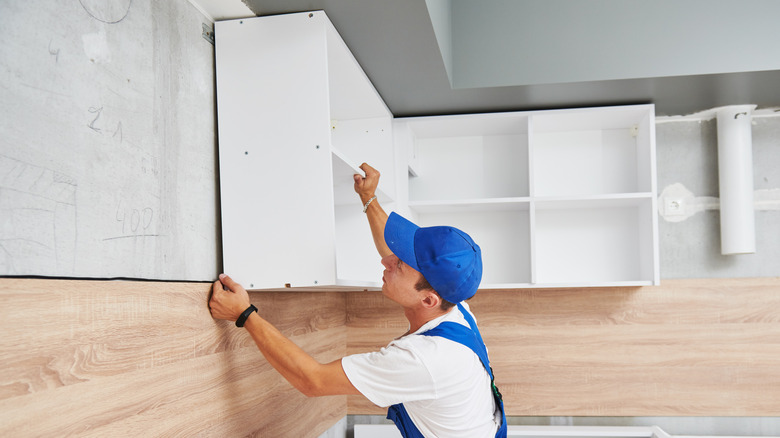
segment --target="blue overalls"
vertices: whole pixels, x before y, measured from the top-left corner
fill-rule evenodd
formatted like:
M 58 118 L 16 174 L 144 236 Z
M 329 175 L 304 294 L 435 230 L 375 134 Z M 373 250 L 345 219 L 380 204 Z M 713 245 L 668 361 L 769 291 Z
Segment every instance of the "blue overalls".
M 491 385 L 494 399 L 502 414 L 502 424 L 494 437 L 499 438 L 505 438 L 507 434 L 506 416 L 501 395 L 494 383 L 492 370 L 490 366 L 486 348 L 473 318 L 459 302 L 457 306 L 471 328 L 470 329 L 458 323 L 446 321 L 431 329 L 420 334 L 427 336 L 439 336 L 459 343 L 471 349 L 480 359 L 491 379 Z M 389 407 L 387 417 L 395 423 L 404 438 L 425 438 L 414 424 L 402 404 L 397 404 Z

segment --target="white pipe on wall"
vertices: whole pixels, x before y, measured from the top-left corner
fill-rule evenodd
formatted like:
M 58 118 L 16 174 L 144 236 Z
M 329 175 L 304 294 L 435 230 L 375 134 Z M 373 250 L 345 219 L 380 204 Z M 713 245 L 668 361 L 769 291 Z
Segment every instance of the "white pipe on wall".
M 721 243 L 721 253 L 725 255 L 755 253 L 755 226 L 753 188 L 752 144 L 752 115 L 755 105 L 735 105 L 717 109 L 717 125 L 720 201 Z

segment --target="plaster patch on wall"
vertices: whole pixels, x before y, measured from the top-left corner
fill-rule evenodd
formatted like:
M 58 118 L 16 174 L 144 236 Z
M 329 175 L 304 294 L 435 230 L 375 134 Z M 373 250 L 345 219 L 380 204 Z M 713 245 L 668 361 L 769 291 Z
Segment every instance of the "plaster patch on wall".
M 719 210 L 720 206 L 720 198 L 707 196 L 697 197 L 681 183 L 674 183 L 663 189 L 658 199 L 658 208 L 660 216 L 664 218 L 667 222 L 681 222 L 691 217 L 700 212 L 707 210 Z M 754 206 L 755 210 L 780 210 L 780 188 L 756 190 L 754 193 Z
M 681 222 L 704 210 L 712 210 L 719 209 L 720 204 L 718 197 L 697 197 L 681 183 L 675 183 L 665 187 L 658 199 L 658 205 L 659 213 L 663 218 L 669 222 Z
M 91 62 L 100 64 L 103 63 L 109 63 L 111 60 L 111 52 L 108 45 L 105 29 L 101 28 L 99 32 L 82 35 L 83 47 L 85 53 Z

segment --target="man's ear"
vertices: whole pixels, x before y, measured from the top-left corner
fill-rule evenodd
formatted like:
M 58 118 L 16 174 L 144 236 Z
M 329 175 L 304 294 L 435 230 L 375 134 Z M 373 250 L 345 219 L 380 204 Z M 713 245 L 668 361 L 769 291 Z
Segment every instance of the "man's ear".
M 422 301 L 424 308 L 438 308 L 441 303 L 441 299 L 439 295 L 435 291 L 431 290 L 425 290 L 425 295 Z

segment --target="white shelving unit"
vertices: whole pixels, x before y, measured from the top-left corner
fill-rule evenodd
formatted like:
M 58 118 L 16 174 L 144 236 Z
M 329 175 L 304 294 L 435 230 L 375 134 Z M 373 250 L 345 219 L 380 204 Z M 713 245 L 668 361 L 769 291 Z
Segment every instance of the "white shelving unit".
M 531 200 L 529 196 L 528 151 L 529 117 L 521 113 L 500 113 L 399 119 L 395 120 L 396 147 L 408 153 L 402 154 L 414 168 L 408 183 L 408 206 L 414 219 L 420 226 L 451 225 L 466 231 L 481 246 L 483 255 L 483 287 L 501 288 L 532 284 L 530 218 Z
M 409 183 L 409 208 L 421 226 L 449 224 L 467 231 L 482 248 L 485 266 L 482 287 L 487 289 L 539 287 L 630 286 L 659 284 L 655 203 L 654 110 L 652 105 L 396 119 L 394 129 L 406 134 L 396 140 L 396 147 L 405 148 L 414 168 Z
M 224 270 L 250 289 L 273 290 L 291 288 L 335 290 L 380 288 L 382 268 L 352 182 L 360 163 L 367 162 L 382 172 L 378 196 L 385 209 L 399 211 L 423 226 L 446 224 L 466 230 L 483 249 L 483 289 L 504 288 L 650 285 L 659 283 L 655 200 L 654 113 L 653 105 L 395 119 L 322 11 L 219 22 L 215 23 Z

